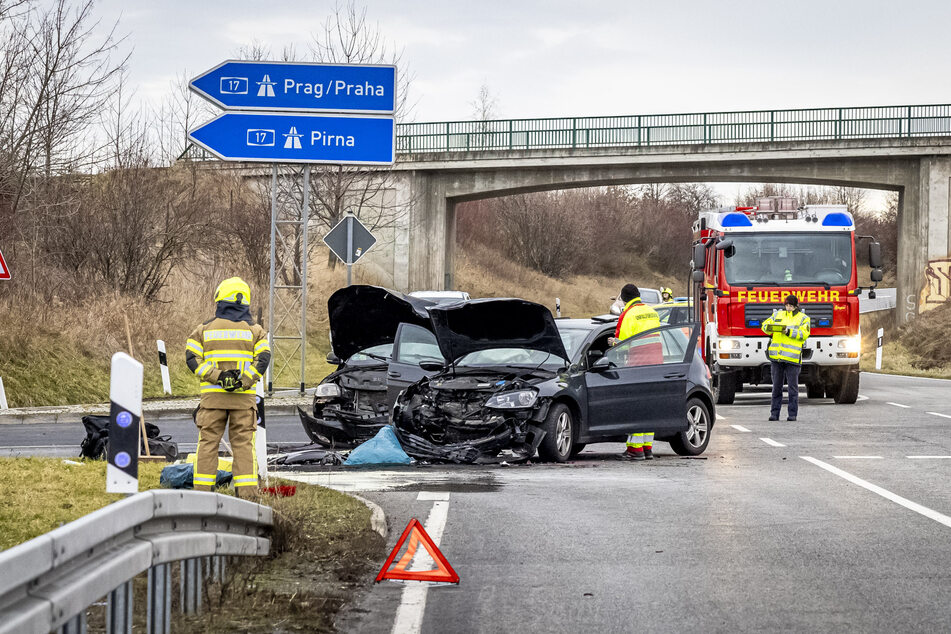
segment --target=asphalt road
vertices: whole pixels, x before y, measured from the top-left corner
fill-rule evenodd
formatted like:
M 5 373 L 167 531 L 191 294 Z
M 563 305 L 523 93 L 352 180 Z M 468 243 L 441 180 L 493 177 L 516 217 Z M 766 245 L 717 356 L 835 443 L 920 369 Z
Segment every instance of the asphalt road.
M 381 505 L 387 514 L 389 549 L 412 517 L 420 518 L 462 580 L 458 587 L 386 581 L 368 587 L 338 624 L 343 632 L 671 631 L 951 631 L 951 493 L 947 487 L 951 466 L 951 382 L 863 374 L 860 403 L 839 407 L 827 399 L 802 401 L 798 423 L 768 422 L 768 392 L 749 391 L 739 394 L 735 406 L 721 407 L 711 446 L 701 459 L 682 459 L 658 442 L 655 461 L 635 464 L 614 460 L 622 445 L 593 445 L 570 464 L 475 467 L 423 466 L 384 471 L 323 468 L 297 477 L 357 493 Z M 44 425 L 0 426 L 0 447 L 59 444 L 77 452 L 83 428 Z M 305 440 L 297 417 L 269 418 L 269 439 L 286 442 Z M 189 420 L 163 422 L 163 430 L 185 445 L 195 437 Z

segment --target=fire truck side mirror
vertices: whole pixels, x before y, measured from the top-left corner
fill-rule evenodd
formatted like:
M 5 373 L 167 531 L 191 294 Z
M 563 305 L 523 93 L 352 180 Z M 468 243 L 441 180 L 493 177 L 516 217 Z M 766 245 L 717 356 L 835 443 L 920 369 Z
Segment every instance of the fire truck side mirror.
M 698 283 L 704 280 L 704 270 L 695 270 L 692 274 L 692 278 L 693 282 L 697 282 Z
M 881 269 L 876 268 L 871 270 L 870 275 L 871 281 L 877 283 L 883 281 L 883 273 Z
M 733 241 L 729 239 L 723 240 L 717 243 L 716 248 L 718 250 L 725 250 L 730 249 L 733 245 Z
M 882 266 L 882 256 L 880 243 L 874 241 L 869 243 L 868 259 L 870 267 L 874 269 L 880 269 Z
M 702 271 L 705 265 L 706 253 L 706 246 L 702 243 L 694 245 L 693 250 L 693 268 L 697 271 Z

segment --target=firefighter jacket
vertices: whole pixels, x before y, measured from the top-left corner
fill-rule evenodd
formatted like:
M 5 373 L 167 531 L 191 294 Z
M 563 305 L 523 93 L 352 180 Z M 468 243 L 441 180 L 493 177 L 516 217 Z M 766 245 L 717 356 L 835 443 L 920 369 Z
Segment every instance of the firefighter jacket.
M 654 309 L 646 305 L 637 297 L 627 303 L 618 320 L 615 336 L 619 340 L 624 340 L 646 330 L 661 327 L 659 317 Z
M 810 318 L 800 310 L 789 312 L 785 310 L 776 310 L 772 316 L 763 321 L 761 329 L 772 336 L 767 352 L 768 358 L 775 361 L 781 361 L 796 364 L 801 364 L 801 356 L 803 344 L 810 335 Z
M 233 321 L 219 316 L 195 328 L 186 343 L 186 362 L 189 368 L 200 380 L 201 407 L 217 409 L 246 409 L 255 407 L 255 382 L 263 377 L 271 358 L 267 335 L 262 326 L 244 321 Z M 217 382 L 222 371 L 239 369 L 242 387 L 229 393 Z

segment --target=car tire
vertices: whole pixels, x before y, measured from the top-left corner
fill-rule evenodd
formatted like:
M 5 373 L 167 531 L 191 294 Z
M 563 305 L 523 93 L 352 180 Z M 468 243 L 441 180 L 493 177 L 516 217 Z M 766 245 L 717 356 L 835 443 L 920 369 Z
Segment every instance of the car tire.
M 709 409 L 705 403 L 699 398 L 689 398 L 686 405 L 688 429 L 677 434 L 669 440 L 670 446 L 677 455 L 684 456 L 696 456 L 702 454 L 709 444 L 712 425 Z
M 735 373 L 731 372 L 725 372 L 718 375 L 716 379 L 716 404 L 730 405 L 734 403 L 737 384 L 737 377 Z
M 586 443 L 573 443 L 572 448 L 570 453 L 570 457 L 574 457 L 581 453 L 586 447 Z
M 807 397 L 811 399 L 818 398 L 824 398 L 826 391 L 825 386 L 821 383 L 806 383 L 806 389 Z
M 538 447 L 538 456 L 543 461 L 565 463 L 572 454 L 574 431 L 574 420 L 570 409 L 564 403 L 556 403 L 550 408 L 543 427 L 546 433 Z
M 838 389 L 835 393 L 834 398 L 835 403 L 840 404 L 854 404 L 857 400 L 859 388 L 859 373 L 847 370 L 842 378 L 842 381 Z

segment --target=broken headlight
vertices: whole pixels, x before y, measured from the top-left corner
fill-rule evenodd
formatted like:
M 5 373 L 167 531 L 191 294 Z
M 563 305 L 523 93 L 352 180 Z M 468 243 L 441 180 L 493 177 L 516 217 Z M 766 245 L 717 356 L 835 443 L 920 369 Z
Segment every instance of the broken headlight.
M 315 396 L 318 398 L 335 398 L 340 396 L 340 389 L 338 385 L 333 383 L 324 383 L 317 386 L 315 390 Z
M 489 398 L 485 403 L 485 407 L 497 409 L 514 409 L 531 407 L 537 399 L 538 393 L 536 390 L 521 390 L 521 391 L 496 394 Z

